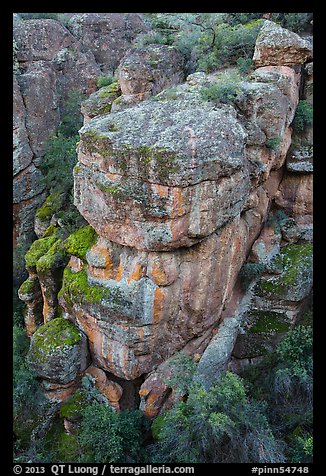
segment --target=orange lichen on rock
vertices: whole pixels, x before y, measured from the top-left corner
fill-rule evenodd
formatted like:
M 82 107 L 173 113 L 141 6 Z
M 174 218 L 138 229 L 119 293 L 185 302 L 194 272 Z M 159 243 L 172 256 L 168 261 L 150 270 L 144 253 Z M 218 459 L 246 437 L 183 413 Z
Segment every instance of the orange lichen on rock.
M 154 292 L 154 296 L 153 317 L 153 324 L 157 323 L 161 320 L 162 314 L 164 307 L 165 291 L 160 288 L 156 288 Z
M 139 281 L 143 275 L 143 267 L 140 265 L 142 264 L 137 263 L 133 268 L 127 280 L 128 284 L 133 280 L 134 281 Z

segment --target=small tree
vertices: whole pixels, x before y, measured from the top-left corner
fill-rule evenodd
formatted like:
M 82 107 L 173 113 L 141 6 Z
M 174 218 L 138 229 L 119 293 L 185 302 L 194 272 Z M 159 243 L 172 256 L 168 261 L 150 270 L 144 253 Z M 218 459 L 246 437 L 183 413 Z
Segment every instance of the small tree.
M 139 462 L 141 445 L 141 425 L 142 417 L 140 411 L 134 411 L 127 413 L 116 413 L 107 405 L 95 402 L 86 407 L 82 412 L 83 418 L 79 438 L 80 443 L 83 450 L 83 456 L 80 462 L 95 462 L 99 463 L 103 462 L 110 463 Z
M 211 387 L 208 391 L 198 384 L 192 384 L 187 401 L 178 402 L 170 411 L 165 414 L 158 437 L 159 441 L 154 460 L 158 462 L 193 463 L 248 462 L 276 462 L 283 461 L 283 455 L 279 445 L 274 437 L 264 414 L 265 405 L 248 398 L 242 380 L 234 374 L 227 372 L 215 386 Z

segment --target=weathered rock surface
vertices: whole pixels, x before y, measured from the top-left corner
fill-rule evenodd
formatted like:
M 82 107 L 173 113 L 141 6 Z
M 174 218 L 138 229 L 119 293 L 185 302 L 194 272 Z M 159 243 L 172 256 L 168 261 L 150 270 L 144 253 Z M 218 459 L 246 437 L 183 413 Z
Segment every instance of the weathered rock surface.
M 291 66 L 305 62 L 310 51 L 299 37 L 281 29 L 278 47 L 274 43 L 275 27 L 266 21 L 262 36 L 258 39 L 255 58 L 261 67 L 239 85 L 242 93 L 234 105 L 202 100 L 201 88 L 212 85 L 221 75 L 193 74 L 183 83 L 155 94 L 174 76 L 168 67 L 175 50 L 156 46 L 128 51 L 119 69 L 122 97 L 108 87 L 96 92 L 83 106 L 85 123 L 80 132 L 74 190 L 75 204 L 90 225 L 65 240 L 63 246 L 54 234 L 48 243 L 38 239 L 43 255 L 35 247 L 27 257 L 30 278 L 21 292 L 22 299 L 32 303 L 38 296 L 33 276 L 37 275 L 43 299 L 43 317 L 51 322 L 30 331 L 33 335 L 30 354 L 38 375 L 48 381 L 54 392 L 77 381 L 84 372 L 115 410 L 127 408 L 127 400 L 138 404 L 145 415 L 152 419 L 177 398 L 166 379 L 170 374 L 169 361 L 180 351 L 198 362 L 196 377 L 208 389 L 227 367 L 232 351 L 238 366 L 274 348 L 276 342 L 294 323 L 304 308 L 312 287 L 311 204 L 311 175 L 301 153 L 299 171 L 291 154 L 292 123 L 299 98 L 300 74 Z M 123 14 L 106 14 L 94 35 L 87 33 L 98 20 L 97 13 L 72 17 L 71 27 L 94 43 L 94 51 L 101 45 L 104 54 L 118 23 L 127 19 Z M 252 276 L 247 292 L 241 284 L 239 273 L 246 258 L 260 274 Z M 56 268 L 52 259 L 61 249 L 67 265 L 62 277 L 53 275 Z M 71 326 L 66 334 L 49 347 L 51 332 L 63 324 Z M 102 70 L 113 71 L 115 58 L 102 56 Z M 266 44 L 274 46 L 271 63 L 265 62 Z M 90 368 L 84 345 L 86 338 L 91 360 Z M 59 302 L 64 318 L 56 318 L 57 306 Z M 64 264 L 58 254 L 58 272 L 62 272 Z M 54 375 L 52 363 L 59 367 L 59 375 Z M 165 71 L 156 76 L 163 63 Z
M 57 384 L 67 384 L 74 381 L 85 370 L 88 365 L 88 360 L 87 341 L 85 335 L 68 321 L 62 318 L 57 318 L 38 328 L 31 338 L 31 344 L 28 357 L 31 366 L 38 377 Z
M 274 202 L 288 214 L 294 217 L 300 215 L 312 215 L 313 209 L 313 176 L 311 173 L 299 174 L 289 173 L 284 176 Z
M 269 272 L 264 273 L 257 281 L 253 289 L 250 307 L 242 316 L 241 330 L 232 353 L 238 359 L 255 358 L 273 350 L 280 339 L 296 322 L 305 308 L 305 300 L 309 297 L 312 287 L 312 244 L 290 244 L 283 247 L 278 255 L 273 258 L 271 262 Z
M 113 101 L 121 96 L 121 91 L 119 83 L 112 83 L 111 85 L 103 87 L 93 93 L 82 103 L 81 107 L 81 111 L 83 115 L 85 125 L 92 117 L 108 114 L 111 110 Z
M 288 154 L 286 162 L 286 167 L 289 172 L 306 173 L 313 172 L 313 146 L 302 146 L 302 147 L 294 149 Z
M 194 244 L 237 215 L 241 209 L 249 189 L 249 179 L 244 160 L 244 132 L 231 109 L 219 109 L 206 103 L 179 101 L 164 102 L 150 101 L 127 110 L 116 112 L 99 119 L 95 118 L 81 129 L 81 141 L 79 147 L 79 163 L 74 171 L 75 183 L 75 205 L 100 235 L 119 243 L 139 249 L 164 250 Z M 102 210 L 96 217 L 92 210 Z M 241 187 L 234 187 L 234 183 L 240 183 Z M 213 134 L 217 128 L 220 134 Z
M 275 23 L 267 20 L 265 20 L 257 39 L 253 59 L 257 67 L 261 66 L 278 65 L 294 65 L 304 63 L 312 54 L 312 45 L 295 33 L 283 28 Z
M 74 36 L 81 41 L 83 45 L 93 52 L 97 63 L 100 64 L 103 72 L 114 71 L 135 37 L 140 33 L 147 31 L 148 27 L 144 23 L 139 14 L 135 13 L 84 13 L 74 15 L 69 19 L 68 27 Z
M 131 102 L 138 102 L 158 93 L 163 90 L 184 81 L 184 58 L 182 54 L 172 46 L 162 45 L 147 45 L 149 46 L 135 48 L 128 51 L 126 55 L 119 64 L 118 73 L 118 77 L 123 95 L 128 96 Z

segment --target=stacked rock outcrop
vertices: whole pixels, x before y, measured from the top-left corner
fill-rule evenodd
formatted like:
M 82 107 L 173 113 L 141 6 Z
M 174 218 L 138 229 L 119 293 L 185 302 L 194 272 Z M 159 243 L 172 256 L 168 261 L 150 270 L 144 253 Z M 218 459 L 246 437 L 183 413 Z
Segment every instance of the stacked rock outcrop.
M 279 48 L 277 63 L 261 66 L 261 54 L 254 75 L 238 84 L 241 91 L 235 105 L 203 100 L 201 90 L 223 80 L 224 76 L 197 73 L 188 77 L 186 83 L 175 86 L 137 104 L 120 110 L 110 109 L 97 115 L 90 114 L 89 104 L 84 106 L 85 124 L 81 130 L 77 164 L 74 170 L 74 203 L 95 232 L 91 241 L 74 246 L 74 239 L 64 245 L 70 259 L 64 270 L 58 299 L 64 318 L 72 323 L 87 337 L 92 365 L 106 373 L 109 379 L 136 382 L 141 400 L 140 406 L 145 415 L 153 417 L 167 404 L 172 394 L 164 378 L 169 374 L 168 363 L 176 353 L 183 352 L 199 360 L 197 378 L 208 386 L 227 365 L 235 343 L 234 357 L 239 359 L 253 357 L 244 351 L 251 346 L 246 328 L 269 334 L 260 344 L 267 350 L 274 343 L 269 337 L 270 330 L 289 328 L 298 317 L 311 288 L 311 244 L 301 236 L 289 240 L 291 224 L 308 206 L 310 191 L 306 189 L 305 205 L 282 221 L 266 218 L 276 216 L 277 208 L 284 208 L 280 201 L 282 186 L 287 176 L 284 171 L 292 135 L 292 123 L 299 100 L 300 68 L 294 65 L 305 61 L 311 53 L 308 47 L 304 54 L 300 45 L 300 55 L 291 54 L 292 65 Z M 252 263 L 265 265 L 264 272 L 247 295 L 239 287 L 239 273 L 248 256 Z M 244 330 L 242 342 L 237 338 L 241 321 Z

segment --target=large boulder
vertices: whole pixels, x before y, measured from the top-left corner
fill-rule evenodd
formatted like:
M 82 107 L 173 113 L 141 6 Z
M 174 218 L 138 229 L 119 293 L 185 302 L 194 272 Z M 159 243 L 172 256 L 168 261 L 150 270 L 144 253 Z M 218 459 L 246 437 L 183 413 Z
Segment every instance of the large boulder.
M 255 45 L 255 49 L 253 59 L 257 67 L 261 66 L 280 65 L 288 65 L 290 66 L 305 63 L 307 59 L 311 57 L 312 53 L 312 45 L 307 41 L 295 33 L 283 28 L 279 25 L 266 19 L 260 31 Z
M 72 323 L 65 319 L 61 318 L 57 318 L 39 327 L 33 335 L 31 339 L 31 343 L 28 355 L 28 359 L 32 368 L 38 377 L 51 382 L 59 384 L 67 384 L 77 379 L 88 366 L 88 360 L 87 341 L 85 335 L 76 328 Z
M 81 213 L 101 236 L 121 244 L 147 250 L 165 250 L 192 245 L 222 226 L 240 212 L 249 190 L 249 178 L 244 153 L 245 131 L 237 119 L 234 109 L 230 106 L 219 107 L 194 97 L 189 94 L 179 100 L 147 100 L 134 107 L 90 120 L 80 131 L 81 140 L 78 149 L 79 162 L 74 170 L 75 204 Z
M 155 95 L 161 91 L 174 85 L 183 82 L 185 78 L 184 71 L 184 57 L 178 50 L 171 46 L 163 45 L 149 45 L 147 46 L 130 49 L 120 63 L 118 69 L 118 76 L 121 87 L 122 93 L 129 97 L 129 101 L 137 102 L 145 99 L 150 96 Z

